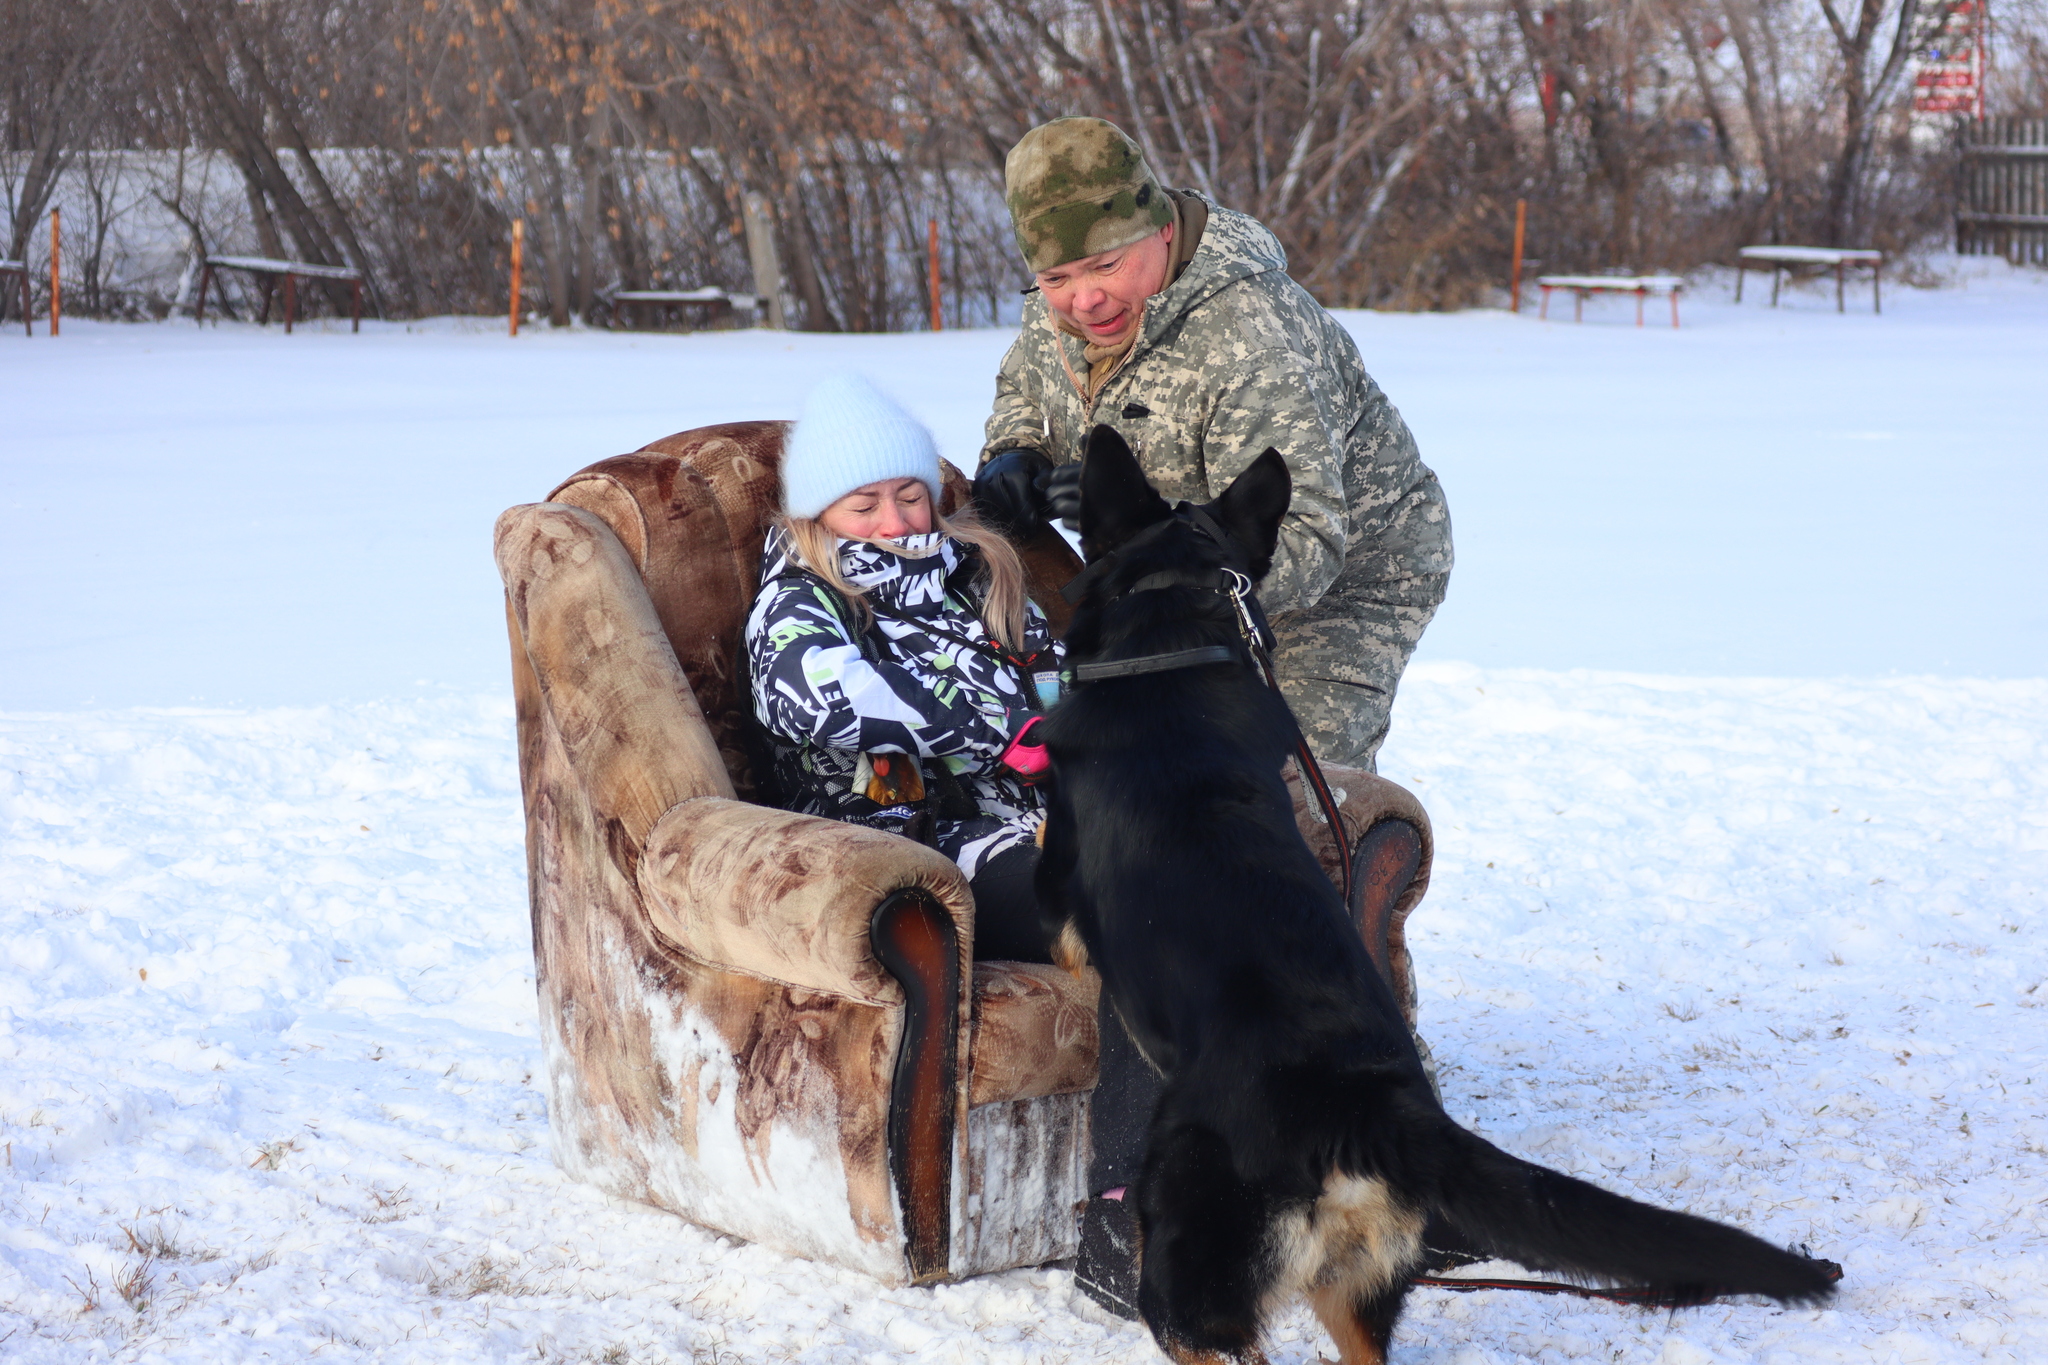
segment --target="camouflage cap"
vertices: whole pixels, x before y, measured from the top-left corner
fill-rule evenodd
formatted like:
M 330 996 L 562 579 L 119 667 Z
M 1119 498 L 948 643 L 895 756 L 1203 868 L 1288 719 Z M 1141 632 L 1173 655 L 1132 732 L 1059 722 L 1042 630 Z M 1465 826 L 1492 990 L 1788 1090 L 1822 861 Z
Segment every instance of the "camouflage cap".
M 1097 118 L 1069 117 L 1048 122 L 1029 131 L 1009 153 L 1006 163 L 1006 194 L 1017 242 L 1031 271 L 1042 271 L 1137 242 L 1173 222 L 1174 210 L 1136 144 L 1115 125 Z

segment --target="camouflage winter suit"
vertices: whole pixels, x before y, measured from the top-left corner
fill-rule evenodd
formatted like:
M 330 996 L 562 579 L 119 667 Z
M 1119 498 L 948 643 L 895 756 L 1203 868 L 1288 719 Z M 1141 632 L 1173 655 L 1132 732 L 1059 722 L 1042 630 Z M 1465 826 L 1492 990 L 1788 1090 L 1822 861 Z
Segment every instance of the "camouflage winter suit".
M 1147 302 L 1139 335 L 1130 352 L 1088 403 L 1081 389 L 1089 374 L 1081 339 L 1059 332 L 1041 297 L 1028 299 L 1021 334 L 1002 362 L 982 458 L 1007 449 L 1037 449 L 1057 464 L 1076 458 L 1086 432 L 1097 422 L 1111 424 L 1130 442 L 1150 480 L 1168 500 L 1211 500 L 1264 449 L 1277 447 L 1293 474 L 1293 494 L 1273 568 L 1259 593 L 1278 636 L 1277 669 L 1285 693 L 1320 759 L 1369 767 L 1386 732 L 1394 692 L 1409 656 L 1443 597 L 1452 559 L 1450 522 L 1442 491 L 1398 413 L 1368 374 L 1351 336 L 1285 271 L 1284 251 L 1270 232 L 1252 218 L 1210 204 L 1198 247 L 1179 277 Z

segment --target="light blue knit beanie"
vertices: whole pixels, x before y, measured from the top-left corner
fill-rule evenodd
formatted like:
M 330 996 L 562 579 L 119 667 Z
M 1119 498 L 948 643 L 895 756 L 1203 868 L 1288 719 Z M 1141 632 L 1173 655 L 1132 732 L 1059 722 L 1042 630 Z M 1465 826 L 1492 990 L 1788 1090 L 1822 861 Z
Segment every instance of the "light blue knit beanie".
M 859 375 L 849 374 L 826 379 L 806 396 L 799 421 L 786 444 L 782 463 L 784 512 L 795 517 L 814 518 L 848 492 L 882 480 L 911 477 L 923 481 L 935 500 L 941 488 L 940 462 L 932 436 L 916 419 Z

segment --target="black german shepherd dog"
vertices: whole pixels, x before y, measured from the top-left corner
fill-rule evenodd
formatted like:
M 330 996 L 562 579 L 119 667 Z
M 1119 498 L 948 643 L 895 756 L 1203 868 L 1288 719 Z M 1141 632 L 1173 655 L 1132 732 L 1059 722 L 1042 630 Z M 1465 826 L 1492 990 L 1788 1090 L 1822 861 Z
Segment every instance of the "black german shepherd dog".
M 1824 1265 L 1715 1222 L 1638 1203 L 1509 1155 L 1452 1122 L 1434 1098 L 1401 1015 L 1331 883 L 1299 833 L 1281 774 L 1299 731 L 1244 649 L 1229 588 L 1233 572 L 1255 582 L 1269 569 L 1292 488 L 1283 460 L 1270 449 L 1206 507 L 1168 507 L 1113 429 L 1092 432 L 1083 479 L 1083 571 L 1068 657 L 1084 665 L 1125 663 L 1127 671 L 1077 668 L 1077 686 L 1040 727 L 1055 769 L 1037 888 L 1047 923 L 1069 966 L 1091 960 L 1135 1042 L 1166 1078 L 1136 1195 L 1142 1238 L 1139 1309 L 1163 1349 L 1177 1361 L 1258 1361 L 1261 1322 L 1284 1302 L 1306 1295 L 1349 1365 L 1381 1365 L 1411 1277 L 1424 1265 L 1424 1223 L 1440 1218 L 1480 1252 L 1598 1284 L 1637 1287 L 1657 1306 L 1683 1306 L 1738 1292 L 1794 1303 L 1824 1301 L 1834 1289 Z

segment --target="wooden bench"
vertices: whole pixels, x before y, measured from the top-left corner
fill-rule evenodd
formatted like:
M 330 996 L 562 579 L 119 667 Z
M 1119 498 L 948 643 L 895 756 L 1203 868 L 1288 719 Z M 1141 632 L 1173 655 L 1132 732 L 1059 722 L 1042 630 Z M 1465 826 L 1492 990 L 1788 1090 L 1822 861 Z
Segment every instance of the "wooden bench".
M 1736 302 L 1741 303 L 1743 281 L 1748 271 L 1770 269 L 1773 275 L 1772 307 L 1778 305 L 1782 275 L 1789 269 L 1796 277 L 1803 272 L 1820 273 L 1832 268 L 1837 284 L 1838 313 L 1845 311 L 1845 272 L 1851 268 L 1867 267 L 1872 271 L 1874 313 L 1881 313 L 1880 282 L 1883 252 L 1867 249 L 1844 249 L 1788 245 L 1760 245 L 1741 248 L 1739 253 Z
M 273 294 L 279 279 L 283 280 L 285 330 L 289 335 L 293 325 L 296 301 L 296 280 L 300 278 L 337 280 L 350 283 L 352 332 L 360 332 L 362 273 L 354 268 L 253 257 L 229 256 L 210 256 L 205 258 L 195 309 L 195 320 L 203 322 L 207 297 L 216 271 L 224 268 L 255 274 L 262 288 L 262 305 L 258 320 L 260 326 L 267 324 Z
M 0 319 L 4 319 L 6 292 L 4 282 L 10 276 L 17 277 L 23 321 L 26 335 L 32 336 L 29 272 L 26 262 L 15 260 L 0 260 Z
M 734 321 L 738 310 L 743 309 L 751 315 L 756 305 L 755 296 L 729 293 L 715 286 L 688 290 L 620 290 L 609 295 L 615 321 L 630 318 L 633 308 L 655 308 L 664 314 L 671 309 L 679 309 L 684 313 L 687 330 L 707 329 L 723 322 Z M 693 319 L 699 327 L 687 327 Z
M 1546 319 L 1552 289 L 1570 289 L 1574 295 L 1575 322 L 1582 321 L 1583 301 L 1587 295 L 1598 293 L 1625 293 L 1636 297 L 1636 323 L 1640 328 L 1644 321 L 1643 300 L 1650 295 L 1668 295 L 1671 303 L 1672 326 L 1679 328 L 1678 296 L 1685 282 L 1677 276 L 1608 276 L 1549 275 L 1539 277 L 1537 282 L 1544 292 L 1539 320 Z

